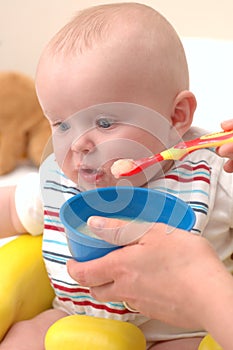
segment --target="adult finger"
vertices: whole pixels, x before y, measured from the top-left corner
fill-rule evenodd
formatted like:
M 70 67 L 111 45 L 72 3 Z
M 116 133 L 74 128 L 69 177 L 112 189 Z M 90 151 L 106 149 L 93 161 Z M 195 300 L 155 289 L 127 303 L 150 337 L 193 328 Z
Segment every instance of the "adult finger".
M 226 120 L 221 123 L 221 127 L 224 129 L 222 130 L 229 131 L 233 129 L 233 119 L 228 119 L 230 120 Z
M 72 278 L 78 282 L 81 286 L 91 287 L 98 286 L 113 282 L 113 271 L 111 268 L 111 259 L 107 256 L 101 258 L 86 262 L 78 262 L 74 260 L 68 260 L 67 265 L 68 272 Z
M 224 170 L 229 173 L 232 173 L 233 171 L 233 160 L 228 160 L 224 165 Z
M 227 158 L 233 159 L 233 141 L 232 143 L 226 144 L 223 145 L 217 148 L 217 153 L 222 157 L 229 157 Z
M 121 302 L 122 300 L 123 299 L 119 296 L 117 296 L 117 294 L 115 284 L 116 283 L 112 282 L 104 285 L 93 287 L 90 288 L 90 292 L 93 297 L 97 300 L 104 302 L 114 301 L 117 302 Z

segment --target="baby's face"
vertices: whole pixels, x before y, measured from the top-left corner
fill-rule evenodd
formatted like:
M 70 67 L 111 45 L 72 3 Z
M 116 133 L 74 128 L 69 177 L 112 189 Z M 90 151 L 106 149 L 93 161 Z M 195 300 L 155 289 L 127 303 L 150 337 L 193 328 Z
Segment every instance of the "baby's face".
M 153 177 L 156 171 L 161 170 L 161 165 L 149 169 L 144 173 L 136 175 L 126 179 L 117 180 L 113 176 L 110 169 L 114 161 L 120 158 L 131 158 L 136 159 L 152 155 L 169 146 L 169 134 L 170 130 L 169 111 L 165 101 L 157 100 L 156 96 L 150 93 L 143 81 L 135 62 L 130 64 L 123 61 L 116 61 L 101 52 L 92 50 L 79 57 L 65 57 L 67 58 L 45 56 L 40 63 L 36 81 L 37 93 L 44 112 L 50 122 L 52 129 L 54 150 L 57 162 L 67 176 L 81 187 L 87 190 L 97 187 L 103 187 L 119 185 L 126 185 L 143 186 L 149 179 Z M 161 113 L 166 116 L 162 118 Z

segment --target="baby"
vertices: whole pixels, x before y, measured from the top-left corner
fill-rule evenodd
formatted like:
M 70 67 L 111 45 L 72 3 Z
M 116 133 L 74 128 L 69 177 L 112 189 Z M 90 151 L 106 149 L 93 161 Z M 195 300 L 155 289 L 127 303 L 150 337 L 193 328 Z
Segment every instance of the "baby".
M 133 3 L 121 3 L 96 6 L 82 11 L 53 38 L 43 52 L 39 62 L 36 78 L 36 87 L 39 100 L 52 129 L 54 153 L 42 163 L 40 177 L 43 199 L 44 216 L 40 214 L 41 202 L 37 197 L 30 202 L 30 197 L 37 187 L 35 179 L 29 176 L 16 187 L 16 209 L 11 205 L 11 215 L 4 215 L 12 220 L 6 228 L 12 233 L 28 231 L 33 234 L 40 232 L 42 217 L 44 221 L 43 255 L 47 270 L 56 295 L 52 308 L 31 320 L 14 324 L 0 346 L 0 350 L 24 349 L 43 350 L 45 334 L 50 326 L 57 320 L 70 314 L 83 314 L 132 322 L 142 330 L 146 338 L 148 349 L 195 350 L 205 333 L 203 329 L 180 329 L 146 317 L 127 309 L 127 304 L 120 302 L 101 302 L 94 299 L 87 288 L 83 288 L 68 275 L 66 263 L 71 257 L 64 233 L 64 229 L 59 219 L 59 211 L 63 202 L 80 191 L 100 187 L 129 185 L 154 188 L 174 194 L 189 203 L 196 213 L 196 223 L 192 232 L 203 235 L 211 241 L 229 270 L 233 270 L 231 256 L 233 249 L 233 241 L 230 231 L 232 224 L 232 194 L 228 192 L 232 185 L 232 175 L 222 171 L 224 160 L 208 149 L 194 152 L 176 165 L 171 161 L 163 162 L 129 178 L 116 179 L 111 172 L 111 167 L 116 160 L 122 158 L 137 159 L 155 154 L 183 139 L 190 139 L 201 135 L 191 127 L 196 104 L 195 96 L 189 91 L 189 76 L 185 54 L 181 43 L 175 31 L 165 18 L 149 6 Z M 14 194 L 14 189 L 5 190 L 1 197 L 9 200 Z

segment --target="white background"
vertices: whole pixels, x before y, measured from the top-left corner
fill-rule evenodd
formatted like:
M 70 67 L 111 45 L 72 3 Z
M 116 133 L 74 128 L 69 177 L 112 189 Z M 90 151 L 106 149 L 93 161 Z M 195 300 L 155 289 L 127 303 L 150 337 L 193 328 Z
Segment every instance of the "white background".
M 220 127 L 220 121 L 229 118 L 233 118 L 233 35 L 233 0 L 148 0 L 141 2 L 149 5 L 160 11 L 173 25 L 182 38 L 187 55 L 190 71 L 191 89 L 197 97 L 198 105 L 195 115 L 194 124 L 216 132 Z M 57 30 L 67 22 L 78 10 L 88 6 L 104 3 L 105 2 L 95 0 L 17 0 L 0 0 L 0 70 L 17 70 L 28 74 L 34 77 L 37 64 L 40 54 L 44 46 Z M 15 181 L 15 177 L 11 173 L 8 177 L 0 177 L 0 185 L 5 183 L 9 177 Z M 112 0 L 116 2 L 122 1 Z

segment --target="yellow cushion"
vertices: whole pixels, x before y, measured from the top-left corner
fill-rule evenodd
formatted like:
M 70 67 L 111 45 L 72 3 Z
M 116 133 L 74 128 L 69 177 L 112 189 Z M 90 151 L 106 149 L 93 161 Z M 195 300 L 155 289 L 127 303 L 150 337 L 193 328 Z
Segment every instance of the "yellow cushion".
M 127 322 L 81 315 L 71 315 L 73 316 L 68 316 L 59 320 L 51 326 L 47 333 L 45 341 L 45 350 L 85 350 L 89 349 L 102 350 L 146 350 L 146 343 L 144 335 L 139 328 L 132 324 Z
M 1 278 L 0 299 L 1 300 L 0 307 L 0 340 L 2 339 L 11 325 L 17 321 L 28 319 L 51 307 L 52 300 L 54 296 L 44 265 L 41 248 L 42 240 L 41 236 L 32 237 L 32 236 L 25 234 L 11 241 L 0 248 L 0 274 Z

